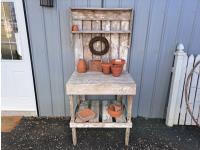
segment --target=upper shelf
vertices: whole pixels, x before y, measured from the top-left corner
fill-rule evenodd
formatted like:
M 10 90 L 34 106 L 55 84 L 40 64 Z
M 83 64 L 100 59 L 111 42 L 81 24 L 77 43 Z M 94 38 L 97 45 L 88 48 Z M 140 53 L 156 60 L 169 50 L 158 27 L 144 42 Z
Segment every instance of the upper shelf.
M 91 30 L 87 30 L 89 31 L 83 30 L 85 31 L 70 31 L 74 34 L 79 33 L 85 33 L 92 34 L 92 33 L 96 34 L 101 33 L 99 34 L 104 33 L 110 34 L 108 33 L 114 33 L 118 34 L 119 33 L 123 34 L 124 32 L 124 34 L 131 33 L 131 31 L 129 30 L 125 31 L 121 30 L 117 31 L 109 31 L 97 30 L 99 31 Z

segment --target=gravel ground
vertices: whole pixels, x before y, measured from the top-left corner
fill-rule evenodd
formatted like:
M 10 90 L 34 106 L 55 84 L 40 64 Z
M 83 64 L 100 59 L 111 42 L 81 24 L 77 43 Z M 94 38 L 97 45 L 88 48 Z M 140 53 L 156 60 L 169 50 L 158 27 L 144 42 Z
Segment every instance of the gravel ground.
M 71 131 L 69 127 L 69 118 L 32 118 L 23 118 L 16 128 L 12 132 L 8 133 L 2 133 L 2 150 L 26 150 L 31 149 L 38 150 L 77 149 L 85 150 L 94 149 L 96 150 L 101 149 L 133 149 L 162 150 L 166 149 L 195 150 L 200 150 L 200 129 L 196 127 L 190 126 L 178 126 L 170 128 L 165 125 L 164 120 L 156 119 L 150 119 L 146 120 L 141 118 L 134 119 L 133 129 L 132 127 L 131 132 L 129 146 L 124 146 L 124 139 L 125 129 L 77 129 L 77 134 L 78 142 L 77 146 L 72 146 Z

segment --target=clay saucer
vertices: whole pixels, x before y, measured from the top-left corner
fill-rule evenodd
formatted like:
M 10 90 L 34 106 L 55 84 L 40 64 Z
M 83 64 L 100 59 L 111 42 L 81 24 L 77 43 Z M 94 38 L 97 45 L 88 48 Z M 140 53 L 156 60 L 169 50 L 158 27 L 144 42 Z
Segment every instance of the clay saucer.
M 123 111 L 123 109 L 121 109 L 117 111 L 115 109 L 115 104 L 110 104 L 112 105 L 109 105 L 107 110 L 111 117 L 117 118 L 120 117 Z
M 83 122 L 89 121 L 89 120 L 94 118 L 96 114 L 95 112 L 88 108 L 84 109 L 80 111 L 77 112 L 77 116 L 83 121 L 85 121 Z

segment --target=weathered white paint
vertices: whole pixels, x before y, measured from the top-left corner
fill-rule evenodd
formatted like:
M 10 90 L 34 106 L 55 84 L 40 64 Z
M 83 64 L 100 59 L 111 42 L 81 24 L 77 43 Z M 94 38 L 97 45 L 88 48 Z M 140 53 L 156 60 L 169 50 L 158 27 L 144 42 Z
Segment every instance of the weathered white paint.
M 171 86 L 170 93 L 166 123 L 169 126 L 178 125 L 176 124 L 183 125 L 195 125 L 195 124 L 186 108 L 185 97 L 185 86 L 187 78 L 194 65 L 200 60 L 200 55 L 199 55 L 195 58 L 195 60 L 193 55 L 187 56 L 186 53 L 182 53 L 184 54 L 184 58 L 179 56 L 181 55 L 176 55 L 175 60 L 174 67 L 175 69 L 172 76 L 172 81 Z M 200 97 L 199 91 L 200 69 L 200 64 L 194 71 L 188 85 L 188 89 L 187 89 L 189 94 L 188 96 L 189 102 L 189 106 L 195 118 L 195 119 L 199 121 L 198 118 L 200 114 L 199 110 L 200 106 L 200 101 L 199 103 Z M 183 49 L 183 46 L 179 46 L 180 49 Z M 178 54 L 181 51 L 179 50 Z M 179 71 L 178 73 L 176 72 Z
M 186 106 L 185 97 L 183 94 L 181 101 L 182 102 L 181 106 L 181 110 L 179 119 L 179 123 L 180 125 L 184 125 L 185 124 L 186 112 Z M 186 77 L 190 74 L 189 73 L 191 70 L 193 66 L 194 60 L 194 56 L 192 55 L 190 55 L 188 59 L 187 68 L 185 77 Z M 185 86 L 186 81 L 185 79 L 184 84 Z M 191 81 L 191 79 L 189 82 L 189 86 Z M 188 87 L 188 91 L 190 88 L 191 87 Z
M 2 83 L 1 87 L 2 87 L 1 103 L 1 107 L 2 111 L 9 112 L 9 111 L 14 112 L 20 112 L 19 115 L 27 115 L 26 111 L 27 112 L 31 112 L 32 115 L 35 116 L 37 115 L 36 101 L 34 88 L 32 70 L 28 42 L 26 25 L 25 22 L 24 9 L 22 0 L 5 0 L 2 2 L 14 2 L 14 5 L 16 17 L 17 22 L 18 32 L 16 36 L 17 48 L 20 52 L 22 56 L 22 60 L 1 60 L 2 77 L 1 78 Z
M 126 72 L 124 72 L 118 77 L 114 77 L 111 75 L 106 75 L 101 72 L 93 72 L 79 73 L 75 71 L 70 78 L 66 85 L 66 93 L 69 95 L 116 95 L 135 95 L 136 93 L 136 85 L 130 74 Z
M 173 70 L 172 80 L 171 85 L 168 106 L 167 111 L 166 124 L 169 126 L 173 126 L 174 119 L 174 115 L 176 110 L 176 106 L 178 93 L 178 89 L 180 82 L 180 80 L 179 80 L 181 76 L 182 71 L 182 67 L 179 67 L 183 65 L 186 54 L 182 49 L 178 49 L 175 54 L 175 60 Z
M 185 55 L 183 61 L 181 68 L 181 71 L 180 78 L 176 78 L 175 80 L 179 80 L 179 84 L 177 88 L 178 88 L 178 91 L 176 104 L 174 118 L 174 123 L 175 125 L 178 124 L 178 120 L 180 112 L 181 103 L 181 99 L 183 95 L 182 96 L 184 84 L 185 79 L 185 75 L 186 71 L 187 63 L 188 58 L 187 55 Z

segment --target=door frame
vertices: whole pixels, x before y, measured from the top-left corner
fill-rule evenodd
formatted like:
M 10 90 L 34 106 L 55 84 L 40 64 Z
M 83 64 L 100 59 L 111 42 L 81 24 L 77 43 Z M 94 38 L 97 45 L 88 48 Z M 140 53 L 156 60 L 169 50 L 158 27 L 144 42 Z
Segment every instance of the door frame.
M 31 71 L 34 94 L 34 98 L 36 107 L 36 110 L 35 111 L 29 110 L 2 110 L 1 115 L 4 116 L 11 116 L 15 115 L 20 116 L 37 116 L 39 115 L 38 108 L 37 98 L 35 82 L 33 66 L 32 61 L 31 49 L 30 44 L 29 36 L 28 31 L 27 20 L 26 16 L 25 5 L 24 0 L 1 0 L 1 2 L 13 2 L 14 4 L 16 16 L 18 29 L 20 28 L 19 33 L 18 33 L 20 37 L 20 41 L 24 41 L 25 42 L 20 42 L 20 45 L 23 45 L 23 49 L 27 49 L 26 53 L 25 51 L 22 52 L 22 60 L 2 60 L 1 58 L 1 63 L 17 63 L 27 61 L 29 61 L 30 65 L 29 66 Z M 25 60 L 24 61 L 23 57 L 24 57 L 28 58 Z

